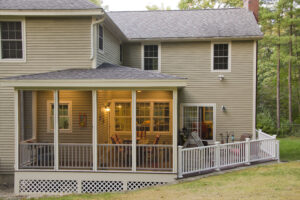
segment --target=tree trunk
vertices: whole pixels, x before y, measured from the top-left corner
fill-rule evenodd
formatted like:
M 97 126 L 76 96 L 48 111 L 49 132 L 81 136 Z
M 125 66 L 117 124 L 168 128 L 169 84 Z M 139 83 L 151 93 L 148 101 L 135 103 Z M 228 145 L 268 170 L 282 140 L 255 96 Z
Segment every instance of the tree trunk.
M 278 25 L 278 31 L 277 29 L 278 33 L 279 43 L 277 45 L 277 54 L 278 58 L 277 67 L 277 129 L 281 128 L 280 127 L 280 25 Z
M 288 85 L 289 101 L 288 105 L 289 115 L 289 121 L 291 125 L 293 121 L 292 118 L 292 85 L 291 81 L 292 77 L 292 52 L 293 48 L 292 43 L 293 25 L 291 24 L 290 23 L 290 28 L 289 32 L 290 36 L 289 41 L 289 54 L 290 58 L 289 59 L 288 76 Z M 290 10 L 290 19 L 294 18 L 293 17 L 292 10 L 293 9 L 292 6 L 294 5 L 291 5 Z

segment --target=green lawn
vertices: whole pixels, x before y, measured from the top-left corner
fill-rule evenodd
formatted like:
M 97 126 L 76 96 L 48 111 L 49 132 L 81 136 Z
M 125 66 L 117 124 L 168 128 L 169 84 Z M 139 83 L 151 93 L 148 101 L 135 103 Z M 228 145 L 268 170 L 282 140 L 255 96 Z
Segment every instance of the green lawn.
M 292 162 L 253 167 L 220 175 L 211 176 L 206 178 L 199 179 L 195 181 L 188 182 L 145 189 L 133 192 L 113 193 L 93 195 L 74 195 L 59 197 L 42 198 L 42 199 L 57 200 L 70 200 L 91 199 L 130 200 L 141 200 L 145 199 L 154 200 L 160 199 L 169 200 L 177 199 L 192 200 L 200 199 L 211 200 L 216 200 L 220 199 L 227 200 L 243 199 L 252 200 L 264 200 L 268 199 L 277 200 L 300 200 L 300 161 L 294 161 Z
M 285 138 L 278 138 L 280 141 L 280 160 L 283 161 L 289 161 L 300 160 L 300 137 L 289 137 Z

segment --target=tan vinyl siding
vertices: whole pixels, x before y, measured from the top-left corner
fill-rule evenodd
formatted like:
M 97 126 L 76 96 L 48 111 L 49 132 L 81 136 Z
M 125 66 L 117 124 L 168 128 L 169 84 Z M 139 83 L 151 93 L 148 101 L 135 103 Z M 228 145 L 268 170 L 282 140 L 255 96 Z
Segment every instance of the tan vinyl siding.
M 106 62 L 119 65 L 120 63 L 120 41 L 104 26 L 103 25 L 104 37 L 104 44 L 103 51 L 97 50 L 97 65 L 101 65 L 104 62 Z M 97 45 L 98 43 L 98 34 L 97 36 Z
M 124 66 L 129 66 L 137 68 L 141 68 L 141 44 L 139 43 L 132 43 L 128 44 L 124 44 L 123 57 L 123 62 Z
M 92 143 L 92 91 L 60 91 L 59 95 L 59 100 L 62 102 L 71 102 L 72 122 L 72 131 L 68 132 L 59 131 L 59 143 Z M 37 116 L 38 121 L 37 124 L 37 143 L 52 143 L 54 135 L 53 136 L 53 131 L 47 131 L 47 102 L 52 101 L 53 103 L 53 93 L 50 91 L 39 91 L 37 97 L 37 105 L 38 103 Z M 87 114 L 87 127 L 83 128 L 79 126 L 79 118 L 80 114 Z
M 246 133 L 252 134 L 253 108 L 253 41 L 232 41 L 231 72 L 227 72 L 221 73 L 211 72 L 211 42 L 179 42 L 161 43 L 161 72 L 188 78 L 187 85 L 185 88 L 179 90 L 179 103 L 216 103 L 216 127 L 217 139 L 220 140 L 220 133 L 226 136 L 226 131 L 234 131 L 235 137 L 238 140 L 241 134 Z M 136 67 L 141 67 L 141 43 L 136 43 L 132 44 L 128 43 L 125 48 L 124 59 L 125 65 Z M 219 81 L 218 74 L 224 74 L 225 78 L 223 81 Z M 226 108 L 226 112 L 220 111 L 223 104 Z M 178 122 L 180 122 L 180 114 Z
M 32 17 L 27 17 L 25 21 L 26 33 L 27 53 L 26 62 L 13 62 L 9 63 L 5 62 L 0 62 L 0 78 L 19 75 L 43 72 L 72 68 L 89 68 L 93 65 L 90 59 L 91 51 L 90 31 L 91 17 L 40 17 L 36 18 Z M 0 89 L 0 173 L 11 171 L 13 171 L 14 159 L 14 102 L 13 89 L 2 87 Z

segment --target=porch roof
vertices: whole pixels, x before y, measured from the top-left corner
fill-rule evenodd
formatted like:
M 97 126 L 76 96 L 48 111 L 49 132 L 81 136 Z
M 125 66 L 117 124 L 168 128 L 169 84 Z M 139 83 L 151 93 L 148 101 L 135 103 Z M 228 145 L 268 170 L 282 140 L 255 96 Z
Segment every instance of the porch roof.
M 36 86 L 43 87 L 58 87 L 62 86 L 67 87 L 181 87 L 186 85 L 186 78 L 156 72 L 146 71 L 130 67 L 116 65 L 108 63 L 104 63 L 95 69 L 69 69 L 50 72 L 33 74 L 17 76 L 0 79 L 0 85 L 6 86 L 23 87 L 32 87 Z

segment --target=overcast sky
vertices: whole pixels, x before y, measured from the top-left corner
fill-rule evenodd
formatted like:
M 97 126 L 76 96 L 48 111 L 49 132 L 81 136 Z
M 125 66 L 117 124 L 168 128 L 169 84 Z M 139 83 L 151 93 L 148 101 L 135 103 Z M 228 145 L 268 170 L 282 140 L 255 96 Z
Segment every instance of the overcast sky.
M 131 10 L 129 11 L 136 10 L 146 10 L 146 6 L 149 5 L 157 5 L 160 7 L 162 2 L 164 5 L 164 7 L 170 6 L 172 10 L 173 9 L 177 9 L 177 7 L 179 0 L 103 0 L 103 4 L 104 6 L 107 5 L 109 6 L 109 11 L 124 11 Z

